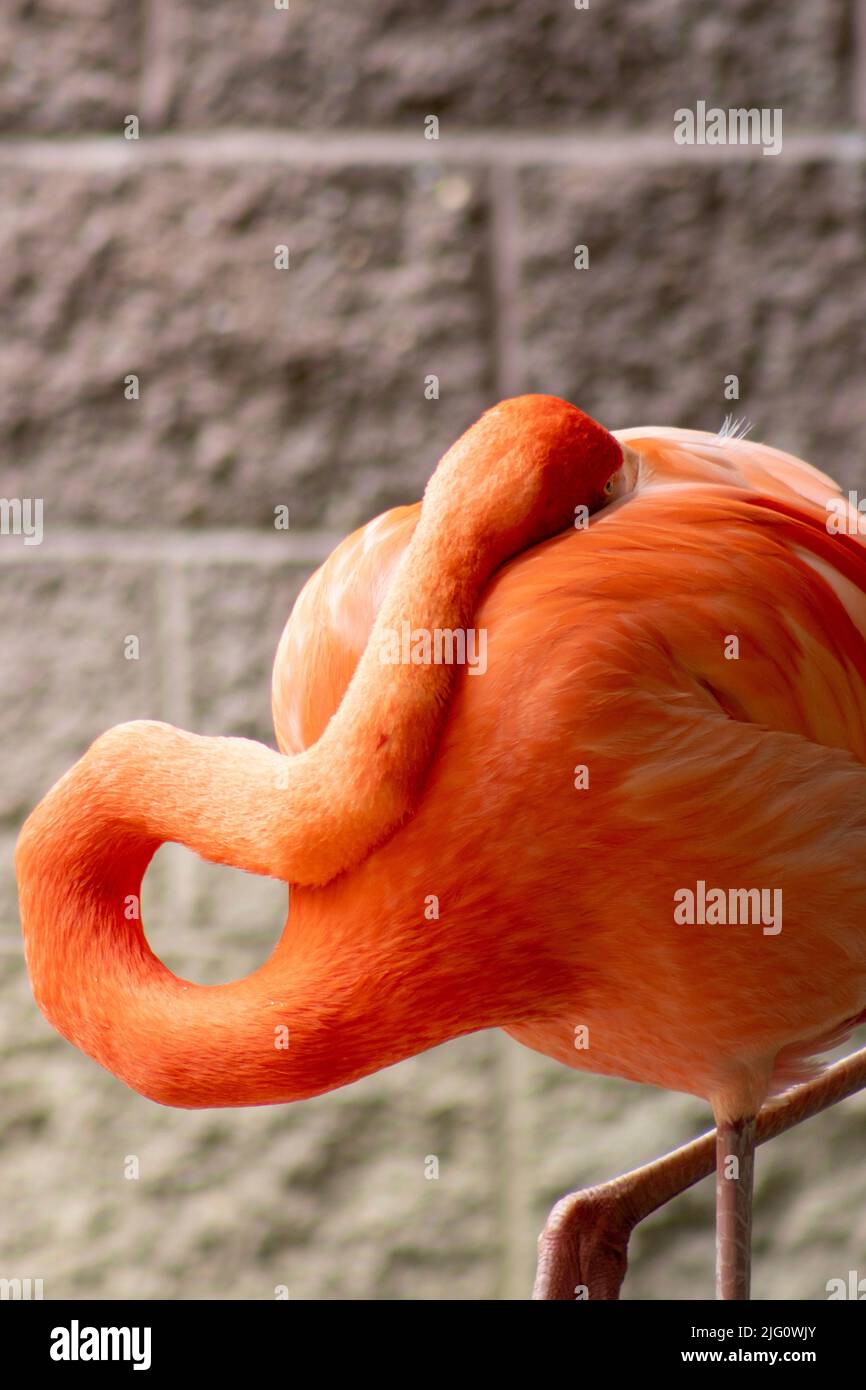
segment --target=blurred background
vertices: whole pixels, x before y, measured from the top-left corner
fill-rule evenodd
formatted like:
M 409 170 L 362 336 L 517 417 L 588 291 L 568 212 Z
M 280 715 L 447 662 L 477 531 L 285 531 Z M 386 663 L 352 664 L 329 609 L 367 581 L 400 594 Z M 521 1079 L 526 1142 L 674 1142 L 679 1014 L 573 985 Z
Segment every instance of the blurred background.
M 593 0 L 582 10 L 571 0 L 291 0 L 286 10 L 267 0 L 3 0 L 0 36 L 0 492 L 45 500 L 43 544 L 1 535 L 2 695 L 0 702 L 0 1277 L 43 1278 L 45 1297 L 272 1298 L 278 1284 L 298 1298 L 524 1298 L 532 1287 L 535 1236 L 556 1197 L 644 1161 L 709 1127 L 708 1109 L 696 1100 L 570 1073 L 493 1033 L 460 1040 L 332 1095 L 289 1108 L 187 1113 L 142 1100 L 57 1037 L 34 1007 L 23 967 L 11 857 L 18 825 L 39 798 L 106 726 L 136 717 L 162 718 L 201 732 L 272 738 L 268 695 L 274 647 L 300 584 L 344 532 L 389 504 L 416 499 L 440 452 L 493 400 L 525 389 L 565 394 L 612 428 L 656 423 L 717 429 L 728 411 L 753 421 L 753 436 L 801 454 L 852 487 L 866 482 L 866 5 L 860 0 Z M 757 1173 L 755 1297 L 822 1299 L 828 1279 L 866 1272 L 866 1097 L 859 1097 L 760 1150 Z M 144 917 L 153 946 L 176 972 L 205 983 L 236 977 L 263 961 L 282 929 L 286 891 L 165 848 L 148 874 Z M 689 1299 L 712 1294 L 712 1182 L 708 1180 L 637 1230 L 624 1297 Z M 674 111 L 696 103 L 782 108 L 784 151 L 674 145 Z M 273 528 L 279 506 L 290 508 L 290 530 Z M 588 247 L 589 268 L 574 268 L 577 245 Z M 439 1158 L 439 1179 L 424 1176 L 427 1156 Z

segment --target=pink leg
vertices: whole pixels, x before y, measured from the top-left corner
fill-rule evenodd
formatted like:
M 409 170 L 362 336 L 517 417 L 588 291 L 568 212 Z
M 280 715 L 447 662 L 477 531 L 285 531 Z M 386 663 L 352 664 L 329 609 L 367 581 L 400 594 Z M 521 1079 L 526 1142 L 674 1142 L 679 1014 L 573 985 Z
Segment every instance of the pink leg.
M 720 1300 L 748 1300 L 750 1292 L 752 1203 L 754 1159 L 756 1143 L 756 1122 L 754 1116 L 719 1125 L 716 1132 L 716 1295 Z

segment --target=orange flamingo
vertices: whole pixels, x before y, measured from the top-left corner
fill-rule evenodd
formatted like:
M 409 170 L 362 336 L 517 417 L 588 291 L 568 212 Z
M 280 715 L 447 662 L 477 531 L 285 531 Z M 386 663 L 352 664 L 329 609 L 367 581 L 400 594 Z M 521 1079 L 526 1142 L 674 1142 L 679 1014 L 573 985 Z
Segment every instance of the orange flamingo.
M 767 1098 L 814 1074 L 817 1055 L 850 1032 L 866 1004 L 866 553 L 857 535 L 828 533 L 828 504 L 849 516 L 833 482 L 803 462 L 749 441 L 678 430 L 631 430 L 615 436 L 555 397 L 527 396 L 491 409 L 442 459 L 420 505 L 395 509 L 345 540 L 299 596 L 276 655 L 273 698 L 279 753 L 247 740 L 199 737 L 156 722 L 124 724 L 100 737 L 28 817 L 16 858 L 28 966 L 37 1003 L 62 1034 L 148 1098 L 188 1107 L 270 1103 L 311 1097 L 466 1032 L 494 1026 L 567 1065 L 693 1093 L 710 1101 L 717 1125 L 717 1280 L 720 1297 L 748 1297 L 751 1174 L 758 1113 Z M 149 950 L 138 919 L 125 911 L 157 847 L 171 839 L 218 861 L 295 884 L 285 933 L 266 965 L 234 984 L 204 988 L 174 977 Z M 597 1296 L 615 1296 L 625 1259 L 611 1252 L 611 1211 L 619 1238 L 663 1195 L 701 1177 L 706 1149 L 673 1156 L 603 1195 Z M 384 642 L 407 623 L 413 633 L 473 628 L 488 635 L 488 667 L 482 680 L 446 664 L 383 661 Z M 546 1231 L 539 1296 L 557 1297 L 590 1258 L 569 1210 Z M 705 895 L 717 891 L 746 908 L 772 894 L 774 913 L 724 925 L 706 913 Z M 761 1118 L 760 1139 L 828 1100 L 803 1097 L 804 1087 Z M 689 892 L 703 904 L 691 923 L 678 911 Z M 860 1063 L 843 1078 L 848 1091 L 866 1082 Z M 423 911 L 432 894 L 440 905 L 434 922 Z

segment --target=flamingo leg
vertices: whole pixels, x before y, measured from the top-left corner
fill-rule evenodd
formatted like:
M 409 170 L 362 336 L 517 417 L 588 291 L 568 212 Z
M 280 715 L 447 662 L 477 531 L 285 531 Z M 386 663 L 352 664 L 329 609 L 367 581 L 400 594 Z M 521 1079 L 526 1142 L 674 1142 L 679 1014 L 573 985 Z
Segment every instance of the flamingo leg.
M 604 1184 L 565 1196 L 556 1204 L 539 1239 L 539 1255 L 533 1300 L 617 1299 L 627 1267 L 628 1243 L 632 1230 L 642 1220 L 718 1168 L 718 1156 L 740 1153 L 740 1179 L 724 1197 L 735 1209 L 730 1228 L 742 1247 L 744 1231 L 739 1215 L 745 1210 L 746 1174 L 743 1156 L 751 1152 L 747 1182 L 750 1208 L 754 1148 L 866 1087 L 866 1047 L 826 1070 L 821 1076 L 792 1090 L 763 1107 L 756 1120 L 740 1121 L 743 1130 L 735 1139 L 726 1130 L 724 1140 L 713 1131 L 643 1167 Z M 727 1297 L 748 1297 L 748 1282 L 744 1294 L 723 1294 Z
M 750 1295 L 752 1204 L 756 1125 L 755 1116 L 720 1124 L 716 1132 L 716 1297 L 722 1300 L 748 1300 Z

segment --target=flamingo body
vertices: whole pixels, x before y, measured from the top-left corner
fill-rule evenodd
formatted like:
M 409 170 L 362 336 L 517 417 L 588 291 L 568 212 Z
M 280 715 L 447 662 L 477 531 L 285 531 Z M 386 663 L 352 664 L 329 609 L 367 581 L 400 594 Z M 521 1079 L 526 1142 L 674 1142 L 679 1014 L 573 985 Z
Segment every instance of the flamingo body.
M 855 536 L 827 534 L 827 502 L 839 489 L 816 469 L 764 446 L 687 431 L 630 431 L 619 436 L 640 454 L 642 482 L 634 495 L 595 517 L 587 531 L 566 533 L 509 563 L 490 585 L 474 621 L 489 632 L 489 670 L 483 679 L 460 681 L 417 816 L 356 873 L 350 895 L 404 914 L 420 958 L 431 933 L 453 953 L 449 1003 L 459 976 L 489 974 L 501 982 L 498 1023 L 520 1041 L 571 1066 L 694 1093 L 711 1101 L 717 1118 L 756 1110 L 767 1095 L 811 1074 L 817 1052 L 846 1036 L 866 1004 L 866 645 L 866 554 Z M 394 568 L 412 532 L 418 509 L 404 507 L 346 540 L 301 595 L 280 645 L 274 679 L 275 720 L 281 746 L 293 751 L 314 742 L 342 694 Z M 709 885 L 780 890 L 783 929 L 771 937 L 757 925 L 676 925 L 673 893 L 698 879 Z M 293 913 L 318 925 L 341 915 L 320 895 L 293 897 Z M 429 892 L 440 898 L 440 924 L 426 923 L 420 910 Z M 573 788 L 578 765 L 589 768 L 589 789 Z M 727 636 L 739 638 L 739 659 L 725 658 Z M 427 996 L 417 1007 L 442 1015 L 442 1002 Z M 520 980 L 520 999 L 508 999 L 507 982 Z M 575 1046 L 578 1027 L 587 1028 L 589 1047 Z
M 271 960 L 244 981 L 206 989 L 175 978 L 149 951 L 139 926 L 120 911 L 161 839 L 181 839 L 207 856 L 259 872 L 282 873 L 273 841 L 273 779 L 286 759 L 242 740 L 206 740 L 157 724 L 126 725 L 104 737 L 41 804 L 23 831 L 17 860 L 30 968 L 39 1004 L 64 1033 L 143 1093 L 170 1104 L 205 1106 L 289 1101 L 325 1091 L 463 1033 L 494 1026 L 565 1064 L 705 1096 L 719 1118 L 754 1113 L 768 1094 L 809 1073 L 818 1052 L 850 1030 L 866 1003 L 866 553 L 857 537 L 828 535 L 826 504 L 836 485 L 807 465 L 763 446 L 684 431 L 625 431 L 619 443 L 641 459 L 637 487 L 577 530 L 545 513 L 542 539 L 497 569 L 471 619 L 488 633 L 488 672 L 479 679 L 462 672 L 435 696 L 436 738 L 411 805 L 358 862 L 319 885 L 293 887 L 290 919 Z M 346 540 L 301 594 L 280 645 L 274 675 L 274 715 L 281 751 L 303 761 L 331 736 L 364 662 L 372 672 L 371 633 L 399 583 L 424 512 L 410 506 L 385 515 Z M 783 930 L 769 937 L 756 925 L 677 925 L 673 895 L 699 878 L 721 888 L 781 890 Z M 371 724 L 366 733 L 412 754 L 411 715 Z M 365 748 L 339 764 L 358 805 L 365 799 Z M 588 768 L 589 787 L 575 787 L 575 767 Z M 739 659 L 724 655 L 731 634 L 739 640 Z M 273 1042 L 281 1027 L 291 1034 L 287 1050 Z M 578 1028 L 588 1029 L 588 1048 L 574 1046 Z M 424 916 L 433 894 L 439 917 Z

